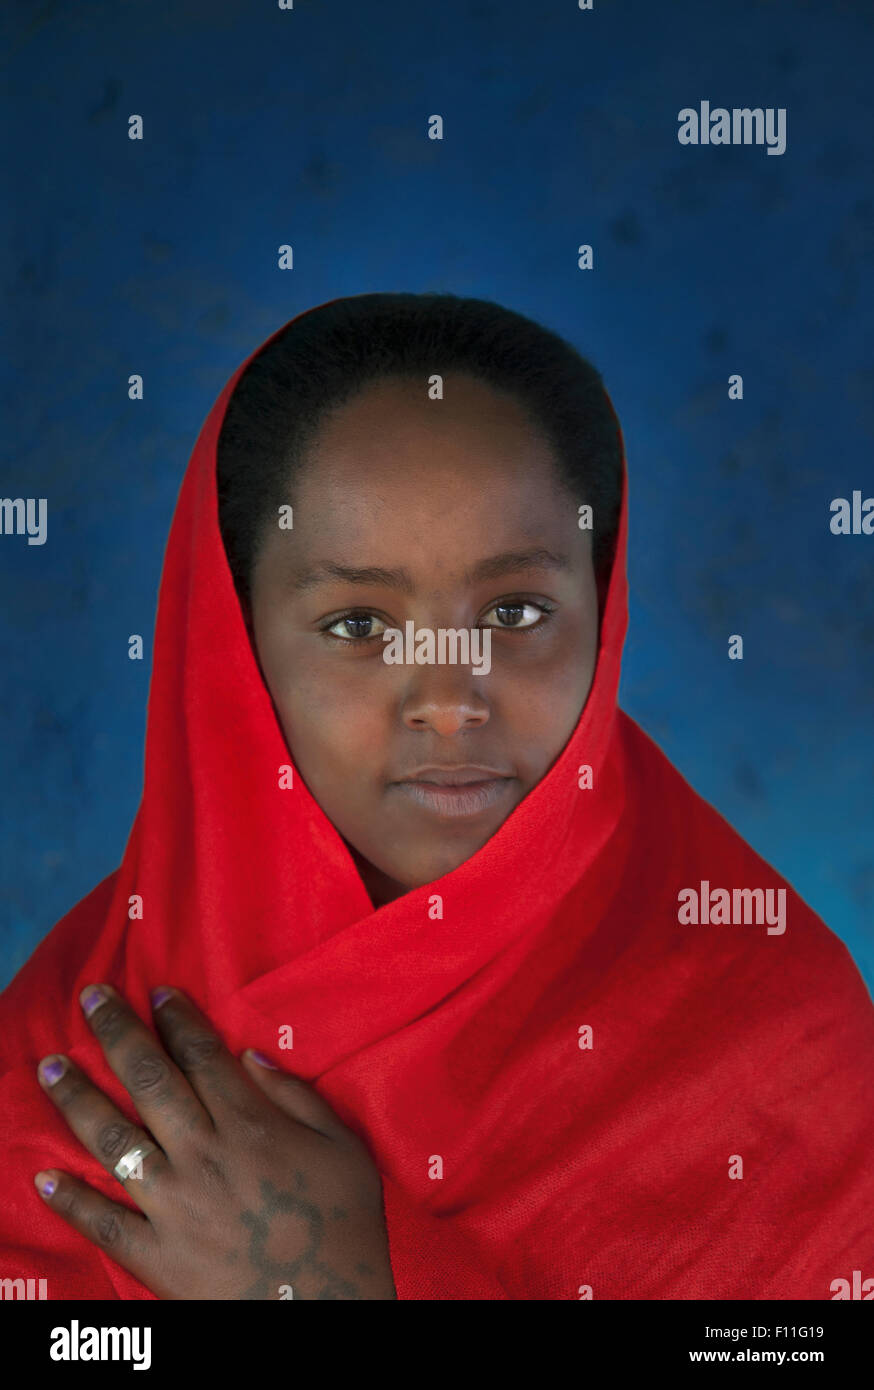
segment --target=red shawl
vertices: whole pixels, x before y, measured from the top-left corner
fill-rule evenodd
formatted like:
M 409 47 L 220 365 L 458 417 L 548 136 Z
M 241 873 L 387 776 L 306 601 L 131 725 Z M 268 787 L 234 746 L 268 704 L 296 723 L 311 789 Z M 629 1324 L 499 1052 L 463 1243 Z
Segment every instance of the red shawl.
M 112 981 L 147 1021 L 149 989 L 164 982 L 184 989 L 207 1014 L 235 1052 L 252 1045 L 310 1082 L 367 1142 L 383 1177 L 390 1250 L 400 1299 L 832 1299 L 832 1280 L 874 1277 L 874 1010 L 860 974 L 842 941 L 689 785 L 616 702 L 627 610 L 625 500 L 593 687 L 573 735 L 550 770 L 479 851 L 449 874 L 375 910 L 345 842 L 299 778 L 280 791 L 279 768 L 292 761 L 253 655 L 218 528 L 215 450 L 225 408 L 245 362 L 228 382 L 205 422 L 185 474 L 166 550 L 157 614 L 141 802 L 121 864 L 58 923 L 0 998 L 2 1183 L 0 1277 L 46 1278 L 48 1298 L 148 1299 L 152 1294 L 42 1203 L 31 1178 L 42 1167 L 61 1167 L 125 1203 L 123 1189 L 76 1140 L 36 1080 L 36 1064 L 47 1052 L 68 1052 L 132 1119 L 136 1113 L 81 1014 L 77 993 L 87 982 Z M 786 889 L 786 931 L 719 921 L 717 889 Z M 688 922 L 683 889 L 710 896 L 711 921 Z M 293 1050 L 277 1050 L 281 1026 L 292 1025 Z M 128 917 L 132 894 L 142 896 L 143 920 Z M 428 911 L 433 893 L 443 896 L 442 919 Z M 581 765 L 592 766 L 592 788 L 579 786 Z

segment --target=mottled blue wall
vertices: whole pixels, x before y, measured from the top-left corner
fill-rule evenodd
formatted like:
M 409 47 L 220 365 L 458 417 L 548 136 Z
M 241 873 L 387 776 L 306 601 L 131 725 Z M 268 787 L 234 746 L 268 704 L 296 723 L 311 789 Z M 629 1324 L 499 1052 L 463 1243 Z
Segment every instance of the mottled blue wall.
M 870 3 L 607 3 L 587 14 L 566 3 L 297 3 L 290 13 L 267 3 L 80 4 L 11 5 L 0 18 L 4 79 L 3 435 L 0 494 L 49 498 L 48 544 L 0 536 L 0 714 L 2 982 L 10 977 L 53 923 L 119 862 L 140 795 L 148 665 L 127 660 L 128 634 L 151 634 L 163 551 L 180 480 L 202 420 L 228 376 L 257 343 L 304 307 L 351 292 L 438 289 L 493 298 L 553 326 L 599 364 L 624 425 L 630 468 L 632 617 L 621 699 L 688 778 L 843 936 L 873 987 L 874 820 L 872 719 L 874 537 L 831 535 L 828 501 L 858 488 L 874 496 L 871 319 L 874 207 L 864 171 L 871 117 L 872 15 Z M 676 113 L 707 98 L 714 105 L 787 107 L 787 152 L 769 157 L 763 147 L 680 147 Z M 129 373 L 145 375 L 145 401 L 128 401 Z M 277 270 L 276 247 L 294 244 L 295 270 Z M 594 244 L 595 270 L 577 270 L 576 247 Z M 144 116 L 146 140 L 127 140 L 128 114 Z M 727 660 L 727 636 L 744 635 L 744 662 Z M 727 377 L 744 374 L 744 402 L 728 401 Z M 444 141 L 426 139 L 426 118 L 444 116 Z

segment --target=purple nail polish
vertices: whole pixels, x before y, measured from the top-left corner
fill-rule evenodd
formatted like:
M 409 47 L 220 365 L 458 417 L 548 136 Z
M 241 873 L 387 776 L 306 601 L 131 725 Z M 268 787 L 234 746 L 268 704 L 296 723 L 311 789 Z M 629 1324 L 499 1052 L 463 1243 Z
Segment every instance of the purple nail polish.
M 55 1058 L 41 1062 L 39 1069 L 42 1078 L 49 1085 L 54 1085 L 64 1073 L 66 1065 L 63 1059 L 59 1058 Z
M 150 998 L 153 1009 L 158 1009 L 172 997 L 172 990 L 163 987 L 159 987 L 151 992 Z
M 106 1001 L 107 996 L 99 987 L 95 987 L 84 992 L 80 997 L 80 1002 L 86 1017 L 90 1017 L 102 1003 Z
M 50 1177 L 40 1176 L 36 1179 L 38 1189 L 44 1197 L 51 1197 L 54 1193 L 57 1187 L 56 1180 Z
M 251 1049 L 251 1055 L 260 1065 L 270 1069 L 278 1070 L 279 1068 L 265 1055 L 256 1049 Z

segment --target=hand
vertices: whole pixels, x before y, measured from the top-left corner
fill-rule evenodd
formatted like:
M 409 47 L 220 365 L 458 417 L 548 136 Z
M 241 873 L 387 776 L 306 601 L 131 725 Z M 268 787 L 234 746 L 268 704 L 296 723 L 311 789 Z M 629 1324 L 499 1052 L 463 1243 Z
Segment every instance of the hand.
M 279 1070 L 267 1069 L 248 1051 L 240 1062 L 227 1050 L 202 1013 L 177 990 L 159 990 L 153 994 L 153 1016 L 163 1046 L 115 990 L 101 984 L 84 989 L 80 999 L 109 1064 L 128 1091 L 150 1133 L 131 1123 L 68 1057 L 47 1057 L 39 1065 L 40 1082 L 77 1137 L 109 1172 L 135 1145 L 155 1143 L 123 1185 L 143 1215 L 111 1201 L 75 1177 L 49 1168 L 34 1176 L 48 1206 L 162 1299 L 395 1299 L 380 1176 L 365 1146 L 308 1083 Z

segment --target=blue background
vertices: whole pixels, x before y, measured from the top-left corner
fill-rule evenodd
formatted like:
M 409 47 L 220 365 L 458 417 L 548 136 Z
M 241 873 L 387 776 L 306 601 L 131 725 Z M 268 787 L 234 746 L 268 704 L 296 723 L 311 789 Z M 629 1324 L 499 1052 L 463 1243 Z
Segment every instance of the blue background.
M 822 0 L 701 6 L 700 0 L 563 3 L 306 3 L 119 4 L 10 4 L 0 20 L 4 75 L 3 450 L 0 495 L 48 498 L 48 544 L 0 535 L 0 745 L 2 984 L 58 918 L 119 863 L 140 795 L 149 663 L 127 659 L 128 634 L 151 637 L 163 551 L 181 478 L 204 417 L 232 371 L 264 338 L 302 309 L 337 296 L 376 290 L 441 290 L 496 299 L 556 329 L 600 366 L 622 422 L 629 456 L 631 623 L 620 699 L 690 781 L 779 870 L 848 945 L 874 988 L 874 746 L 872 740 L 873 537 L 830 534 L 830 499 L 874 494 L 871 317 L 874 206 L 866 177 L 874 39 L 871 5 Z M 706 98 L 713 105 L 787 107 L 787 149 L 679 146 L 677 112 Z M 576 269 L 579 243 L 594 244 L 595 270 Z M 144 374 L 145 401 L 128 401 L 127 377 Z M 728 401 L 727 377 L 742 372 L 745 400 Z M 729 634 L 744 635 L 744 661 L 727 660 Z M 444 116 L 444 141 L 427 140 L 427 117 Z M 145 140 L 127 139 L 129 114 L 144 116 Z M 294 270 L 277 269 L 277 247 L 294 245 Z

